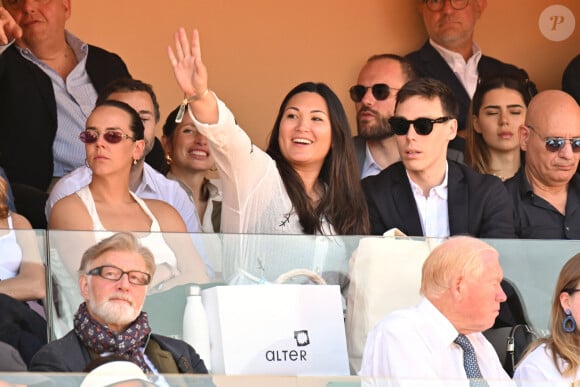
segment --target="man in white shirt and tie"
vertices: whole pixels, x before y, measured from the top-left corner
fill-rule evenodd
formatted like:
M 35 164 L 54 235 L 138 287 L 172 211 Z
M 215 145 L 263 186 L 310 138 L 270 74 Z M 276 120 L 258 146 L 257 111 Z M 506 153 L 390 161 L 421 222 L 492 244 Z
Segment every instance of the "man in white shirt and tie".
M 421 292 L 422 298 L 416 306 L 391 312 L 370 332 L 367 338 L 360 375 L 373 382 L 379 379 L 404 385 L 513 386 L 513 382 L 504 370 L 493 347 L 481 333 L 492 326 L 500 308 L 500 303 L 507 299 L 500 284 L 503 274 L 499 261 L 499 254 L 492 246 L 472 237 L 460 236 L 451 238 L 434 249 L 424 263 L 422 270 Z

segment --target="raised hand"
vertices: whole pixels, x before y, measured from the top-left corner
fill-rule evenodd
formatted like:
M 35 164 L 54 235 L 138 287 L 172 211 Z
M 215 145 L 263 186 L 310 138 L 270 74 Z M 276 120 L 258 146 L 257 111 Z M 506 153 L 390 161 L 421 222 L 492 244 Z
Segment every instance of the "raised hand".
M 15 21 L 8 11 L 4 8 L 0 6 L 0 45 L 5 45 L 9 43 L 13 39 L 19 39 L 23 33 L 21 28 Z
M 184 28 L 180 28 L 175 34 L 175 51 L 168 45 L 168 54 L 170 62 L 173 68 L 175 77 L 186 98 L 194 99 L 203 97 L 208 91 L 208 79 L 207 70 L 201 59 L 201 51 L 198 31 L 193 29 L 191 46 Z

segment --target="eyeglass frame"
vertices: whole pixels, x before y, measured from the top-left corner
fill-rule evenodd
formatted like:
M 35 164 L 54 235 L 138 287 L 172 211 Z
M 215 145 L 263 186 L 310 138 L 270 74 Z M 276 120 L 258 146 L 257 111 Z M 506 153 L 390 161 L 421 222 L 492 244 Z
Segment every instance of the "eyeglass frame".
M 142 286 L 146 286 L 150 284 L 152 278 L 151 274 L 137 270 L 124 271 L 120 268 L 116 266 L 112 265 L 104 265 L 93 268 L 84 274 L 92 276 L 97 276 L 104 279 L 109 281 L 116 282 L 122 279 L 123 275 L 127 274 L 128 282 L 134 285 Z M 118 270 L 120 274 L 118 278 L 110 278 L 103 276 L 102 271 L 106 268 L 110 268 Z M 131 280 L 130 273 L 137 273 L 146 275 L 147 283 L 136 283 Z
M 395 135 L 399 135 L 403 136 L 408 134 L 409 131 L 412 124 L 416 133 L 422 136 L 426 136 L 432 133 L 435 124 L 447 122 L 455 118 L 452 116 L 444 116 L 434 119 L 423 117 L 416 118 L 415 120 L 408 120 L 401 116 L 394 116 L 388 119 L 390 125 L 392 130 Z M 402 131 L 398 132 L 395 129 L 392 122 L 399 120 L 404 120 L 407 126 L 405 131 L 403 133 Z M 419 127 L 419 131 L 417 125 L 416 127 L 416 122 L 427 122 L 431 127 L 427 130 L 421 129 L 421 124 Z
M 85 144 L 95 144 L 102 135 L 107 143 L 112 144 L 117 144 L 124 140 L 130 139 L 134 142 L 138 141 L 134 136 L 130 136 L 120 129 L 106 130 L 103 134 L 94 129 L 86 129 L 81 131 L 78 136 L 79 140 Z M 108 134 L 117 134 L 117 132 L 121 134 L 120 140 L 116 142 L 110 141 L 107 137 Z M 93 133 L 97 133 L 93 141 L 87 142 L 83 138 L 86 133 Z
M 399 91 L 401 89 L 391 87 L 391 86 L 385 83 L 376 83 L 370 86 L 366 86 L 359 84 L 354 85 L 350 87 L 349 92 L 350 97 L 353 102 L 358 103 L 362 101 L 364 97 L 367 93 L 370 88 L 374 99 L 376 100 L 381 101 L 388 99 L 391 94 L 391 90 Z M 386 95 L 384 98 L 380 98 L 380 95 L 376 95 L 380 92 L 375 91 L 377 87 L 382 87 L 386 87 Z M 364 87 L 364 93 L 359 96 L 354 94 L 357 92 L 354 90 L 359 90 Z M 356 96 L 358 98 L 353 98 Z
M 433 12 L 437 12 L 441 11 L 444 7 L 445 5 L 445 1 L 449 1 L 449 2 L 451 6 L 454 10 L 462 10 L 466 8 L 469 4 L 469 0 L 441 0 L 441 6 L 438 8 L 433 8 L 428 4 L 432 4 L 430 0 L 423 0 L 423 2 L 429 10 Z M 454 3 L 458 2 L 462 2 L 460 1 L 465 1 L 465 5 L 463 7 L 459 8 L 454 5 Z
M 530 125 L 525 124 L 521 126 L 529 129 L 539 137 L 543 141 L 545 146 L 545 150 L 550 153 L 557 153 L 563 150 L 566 144 L 566 143 L 570 143 L 571 147 L 573 153 L 580 153 L 580 137 L 572 137 L 568 138 L 552 136 L 553 137 L 543 137 L 538 133 L 534 127 Z M 556 149 L 550 149 L 548 143 L 551 141 L 558 141 L 561 145 Z M 574 142 L 577 142 L 577 145 L 574 145 Z

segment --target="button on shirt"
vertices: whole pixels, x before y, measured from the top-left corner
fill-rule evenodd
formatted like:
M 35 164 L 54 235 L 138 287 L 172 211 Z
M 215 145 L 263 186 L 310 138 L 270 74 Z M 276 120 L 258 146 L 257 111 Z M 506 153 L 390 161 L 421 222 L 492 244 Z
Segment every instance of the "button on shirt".
M 472 48 L 473 54 L 466 62 L 461 54 L 455 52 L 447 49 L 437 44 L 432 40 L 430 40 L 430 44 L 436 49 L 446 62 L 463 85 L 470 98 L 473 98 L 478 81 L 478 65 L 482 55 L 480 48 L 474 42 Z
M 80 166 L 84 165 L 85 155 L 84 144 L 78 140 L 78 134 L 84 129 L 86 121 L 93 109 L 97 98 L 97 93 L 86 71 L 86 63 L 89 46 L 66 30 L 65 35 L 67 42 L 76 55 L 78 63 L 65 80 L 49 66 L 39 59 L 27 48 L 18 48 L 21 55 L 39 67 L 51 80 L 56 100 L 58 128 L 53 145 L 53 151 L 54 165 L 53 176 L 63 176 Z
M 407 174 L 417 207 L 424 236 L 428 237 L 443 238 L 448 237 L 450 233 L 448 209 L 448 165 L 446 165 L 444 180 L 441 184 L 430 189 L 428 197 L 425 197 L 422 189 L 412 180 L 407 171 Z
M 383 378 L 386 385 L 392 386 L 393 379 L 398 382 L 394 385 L 413 386 L 470 386 L 463 364 L 463 350 L 453 341 L 458 337 L 458 332 L 447 318 L 425 297 L 416 306 L 392 312 L 376 326 L 368 335 L 363 356 L 360 374 L 363 377 Z M 467 336 L 475 350 L 481 373 L 490 386 L 515 386 L 500 364 L 497 354 L 493 347 L 481 333 L 472 333 Z M 365 384 L 384 385 L 379 382 L 369 383 L 370 379 Z
M 506 181 L 505 185 L 514 203 L 514 224 L 517 237 L 524 239 L 580 239 L 580 176 L 574 174 L 568 186 L 565 214 L 563 214 L 545 200 L 534 193 L 522 166 L 515 176 Z

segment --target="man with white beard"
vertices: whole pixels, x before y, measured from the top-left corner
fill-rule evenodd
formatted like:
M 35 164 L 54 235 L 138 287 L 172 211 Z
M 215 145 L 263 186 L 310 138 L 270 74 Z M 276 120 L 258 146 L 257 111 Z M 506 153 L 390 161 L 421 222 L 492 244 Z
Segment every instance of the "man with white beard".
M 62 338 L 48 344 L 39 350 L 33 358 L 30 365 L 30 371 L 59 372 L 83 372 L 87 364 L 98 357 L 114 355 L 136 363 L 143 371 L 149 374 L 180 373 L 208 373 L 203 361 L 191 346 L 182 341 L 152 333 L 146 312 L 142 310 L 149 284 L 155 271 L 154 257 L 148 249 L 140 245 L 137 239 L 130 233 L 122 232 L 105 239 L 90 248 L 83 254 L 79 271 L 79 282 L 81 293 L 85 301 L 80 306 L 74 317 L 74 329 Z

